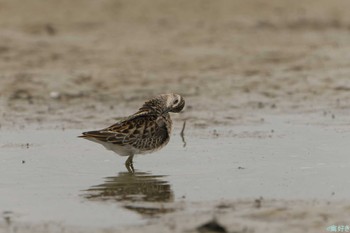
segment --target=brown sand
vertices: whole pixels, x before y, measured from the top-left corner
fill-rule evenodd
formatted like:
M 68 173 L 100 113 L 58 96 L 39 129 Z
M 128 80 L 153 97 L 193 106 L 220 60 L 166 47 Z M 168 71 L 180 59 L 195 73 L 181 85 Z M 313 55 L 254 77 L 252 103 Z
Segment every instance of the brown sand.
M 105 122 L 114 117 L 130 114 L 147 98 L 160 93 L 171 91 L 183 94 L 187 101 L 187 109 L 181 118 L 188 118 L 190 122 L 201 124 L 235 123 L 258 117 L 259 111 L 276 112 L 316 111 L 347 108 L 350 95 L 350 85 L 347 80 L 349 75 L 350 29 L 349 1 L 310 0 L 304 1 L 265 1 L 261 0 L 241 1 L 163 1 L 157 0 L 138 2 L 105 0 L 101 1 L 26 1 L 0 1 L 0 68 L 1 72 L 0 87 L 3 120 L 1 126 L 6 127 L 22 127 L 28 124 L 45 123 L 44 127 L 80 127 Z
M 132 113 L 148 97 L 168 91 L 183 94 L 187 101 L 187 109 L 177 119 L 187 119 L 188 127 L 246 123 L 259 120 L 261 113 L 275 114 L 332 111 L 342 114 L 346 113 L 350 98 L 350 13 L 350 0 L 331 0 L 279 1 L 275 0 L 221 1 L 197 0 L 164 1 L 160 0 L 136 1 L 49 0 L 41 1 L 0 0 L 0 80 L 1 128 L 11 129 L 32 126 L 40 128 L 91 128 L 100 127 L 118 117 Z M 204 211 L 195 214 L 180 212 L 166 216 L 145 227 L 135 227 L 123 232 L 137 232 L 141 230 L 172 232 L 191 231 L 218 212 L 218 219 L 231 232 L 325 232 L 324 223 L 335 224 L 339 221 L 347 220 L 349 225 L 349 202 L 331 204 L 336 209 L 330 214 L 327 202 L 316 203 L 308 201 L 266 201 L 262 208 L 253 207 L 252 201 L 227 201 L 230 207 L 220 210 L 212 203 L 199 205 Z M 32 232 L 47 232 L 44 226 L 33 227 Z M 86 230 L 70 229 L 69 232 L 81 232 Z M 4 224 L 0 230 L 7 230 Z M 190 221 L 188 216 L 195 216 Z

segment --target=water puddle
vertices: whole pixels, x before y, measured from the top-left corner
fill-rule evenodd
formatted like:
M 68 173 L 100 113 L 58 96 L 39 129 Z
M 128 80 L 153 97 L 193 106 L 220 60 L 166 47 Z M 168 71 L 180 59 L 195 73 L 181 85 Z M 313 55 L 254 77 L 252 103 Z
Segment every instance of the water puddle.
M 174 211 L 174 208 L 168 208 L 163 205 L 159 205 L 159 203 L 169 203 L 174 202 L 174 194 L 168 181 L 164 180 L 165 175 L 153 175 L 148 172 L 140 172 L 136 170 L 134 173 L 125 172 L 121 172 L 116 176 L 104 178 L 104 182 L 101 184 L 92 186 L 88 189 L 83 191 L 83 197 L 91 201 L 114 201 L 124 203 L 123 207 L 136 212 L 139 214 L 146 216 L 153 216 Z M 142 206 L 136 205 L 132 205 L 135 203 L 142 203 Z M 157 205 L 148 205 L 156 202 Z
M 129 174 L 124 166 L 125 158 L 116 155 L 97 144 L 76 137 L 82 130 L 35 130 L 1 131 L 0 140 L 0 211 L 4 217 L 2 221 L 10 221 L 7 213 L 11 213 L 11 221 L 38 223 L 53 221 L 75 226 L 109 228 L 143 223 L 150 217 L 155 217 L 161 214 L 176 211 L 176 203 L 190 201 L 205 201 L 254 197 L 303 199 L 307 198 L 330 199 L 348 198 L 350 187 L 349 175 L 350 159 L 348 152 L 350 148 L 350 125 L 333 126 L 326 124 L 312 125 L 277 117 L 267 117 L 264 122 L 255 125 L 197 129 L 194 131 L 188 123 L 185 132 L 186 146 L 179 134 L 173 136 L 168 146 L 162 150 L 153 154 L 135 156 L 134 163 L 136 173 Z

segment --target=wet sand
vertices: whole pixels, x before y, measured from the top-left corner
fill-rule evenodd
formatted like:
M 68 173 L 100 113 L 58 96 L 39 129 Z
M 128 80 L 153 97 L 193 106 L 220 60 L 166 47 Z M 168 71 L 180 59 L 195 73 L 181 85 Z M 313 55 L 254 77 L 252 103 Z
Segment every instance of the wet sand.
M 225 127 L 185 130 L 184 145 L 178 128 L 174 134 L 170 144 L 162 150 L 153 154 L 136 156 L 134 165 L 137 172 L 130 174 L 124 166 L 125 158 L 106 150 L 101 146 L 76 137 L 81 130 L 33 129 L 25 129 L 12 131 L 2 130 L 1 147 L 0 183 L 2 215 L 1 229 L 5 232 L 29 232 L 45 232 L 139 232 L 140 230 L 148 232 L 195 232 L 203 225 L 214 220 L 229 232 L 279 232 L 285 228 L 290 232 L 312 232 L 323 231 L 333 224 L 347 225 L 349 204 L 348 197 L 350 182 L 346 179 L 350 165 L 347 153 L 350 125 L 345 123 L 346 118 L 335 119 L 309 113 L 305 115 L 264 116 L 264 121 L 229 128 Z M 313 122 L 305 122 L 305 116 L 313 118 Z
M 350 28 L 349 1 L 261 1 L 163 1 L 153 0 L 145 2 L 115 1 L 37 1 L 2 0 L 0 4 L 0 102 L 2 119 L 0 123 L 0 148 L 2 192 L 7 194 L 0 198 L 0 232 L 153 232 L 204 232 L 205 228 L 197 228 L 214 218 L 229 232 L 326 232 L 329 225 L 350 225 L 347 174 L 349 163 L 347 157 L 349 132 L 350 70 Z M 124 158 L 113 155 L 94 144 L 76 139 L 73 135 L 85 130 L 105 127 L 121 117 L 131 114 L 149 97 L 169 91 L 183 94 L 187 104 L 184 112 L 173 116 L 175 127 L 172 141 L 165 149 L 155 154 L 136 158 L 138 175 L 130 178 L 122 165 Z M 186 119 L 185 148 L 179 134 L 182 124 Z M 115 190 L 130 191 L 126 200 Z M 58 210 L 55 216 L 42 204 Z M 107 191 L 102 197 L 98 193 Z

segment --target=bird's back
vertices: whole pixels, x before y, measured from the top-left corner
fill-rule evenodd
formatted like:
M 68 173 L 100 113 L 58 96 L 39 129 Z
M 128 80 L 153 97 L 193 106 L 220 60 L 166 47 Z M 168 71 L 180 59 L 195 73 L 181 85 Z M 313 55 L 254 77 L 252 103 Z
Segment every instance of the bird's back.
M 121 155 L 125 155 L 147 153 L 160 149 L 168 143 L 170 136 L 172 123 L 168 113 L 159 115 L 149 111 L 139 111 L 125 120 L 119 122 L 104 129 L 100 130 L 84 132 L 82 137 L 104 145 L 108 149 L 112 150 Z

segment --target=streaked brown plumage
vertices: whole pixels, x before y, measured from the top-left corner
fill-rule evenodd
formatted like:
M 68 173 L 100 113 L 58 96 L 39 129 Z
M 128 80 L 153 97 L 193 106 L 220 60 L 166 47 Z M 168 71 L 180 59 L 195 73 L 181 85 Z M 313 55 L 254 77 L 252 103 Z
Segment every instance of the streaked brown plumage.
M 184 100 L 179 94 L 163 94 L 149 100 L 140 108 L 138 112 L 119 122 L 104 129 L 100 130 L 84 132 L 81 137 L 101 144 L 107 148 L 123 156 L 129 156 L 125 164 L 129 171 L 133 171 L 132 160 L 134 155 L 137 154 L 149 153 L 160 149 L 166 145 L 169 142 L 171 133 L 172 123 L 169 112 L 180 112 L 183 108 L 185 104 Z

